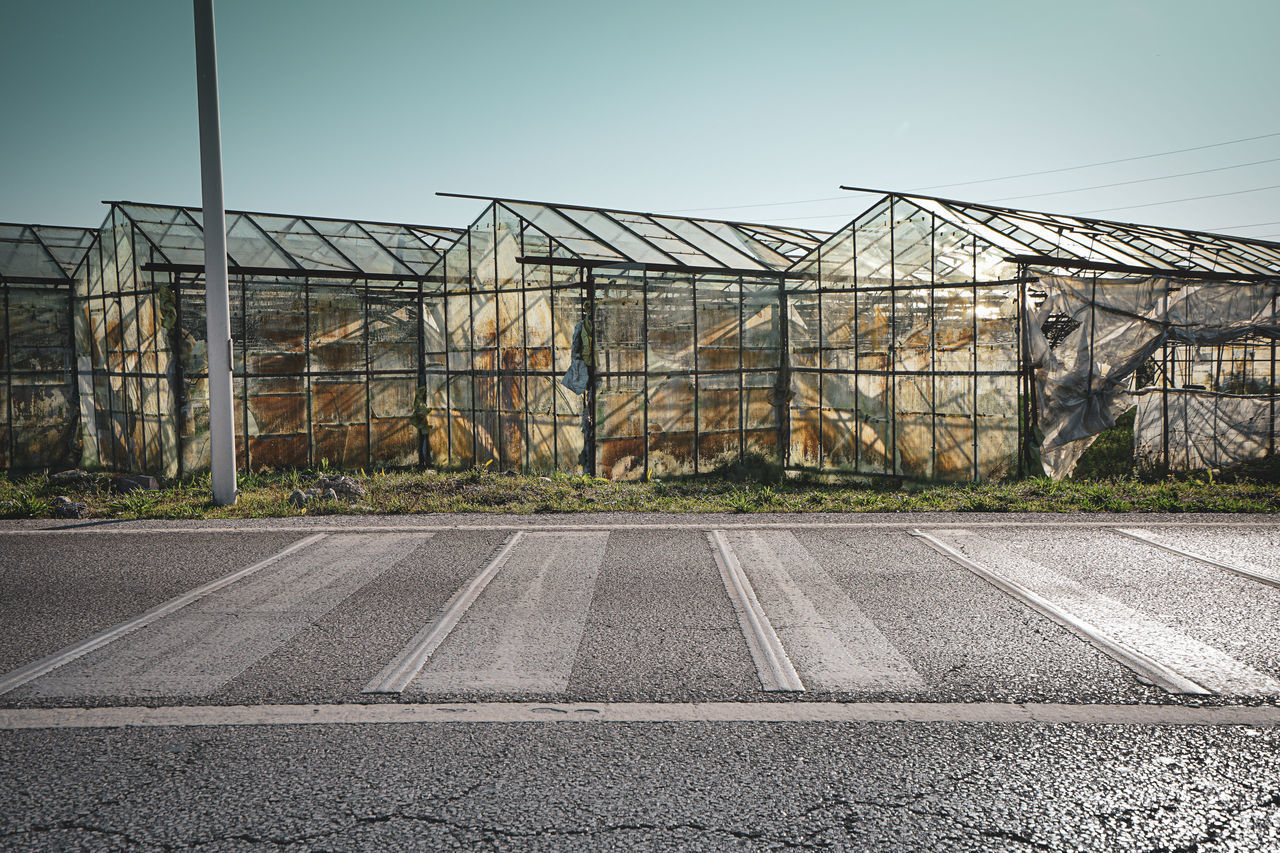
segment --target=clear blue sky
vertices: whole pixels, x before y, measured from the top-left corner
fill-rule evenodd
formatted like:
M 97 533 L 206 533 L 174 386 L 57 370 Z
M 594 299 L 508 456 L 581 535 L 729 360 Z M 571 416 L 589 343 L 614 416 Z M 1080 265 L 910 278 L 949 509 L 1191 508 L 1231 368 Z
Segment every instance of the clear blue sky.
M 705 215 L 836 228 L 867 204 L 866 198 L 774 204 L 840 196 L 839 183 L 910 190 L 1156 153 L 1279 133 L 1280 5 L 1272 0 L 1076 0 L 1072 2 L 780 2 L 684 0 L 450 3 L 403 0 L 216 0 L 226 189 L 228 207 L 439 224 L 467 224 L 481 205 L 433 196 L 444 190 L 662 211 L 710 208 Z M 0 0 L 0 221 L 96 225 L 103 199 L 200 203 L 191 5 L 183 0 Z M 1280 235 L 1280 188 L 1145 207 L 1114 208 L 1280 185 L 1280 156 L 1280 136 L 1024 179 L 938 188 L 935 194 L 991 201 L 1246 164 L 1205 174 L 1008 201 L 1015 206 L 1266 236 Z

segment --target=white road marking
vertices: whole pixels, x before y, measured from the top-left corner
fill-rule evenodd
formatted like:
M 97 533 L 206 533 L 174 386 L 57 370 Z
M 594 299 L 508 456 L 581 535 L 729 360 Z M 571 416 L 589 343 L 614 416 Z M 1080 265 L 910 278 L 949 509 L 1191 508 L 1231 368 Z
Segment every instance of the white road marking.
M 1130 528 L 1115 528 L 1115 532 L 1173 554 L 1210 565 L 1274 587 L 1280 587 L 1280 576 L 1259 567 L 1234 565 L 1197 553 L 1184 550 L 1157 540 L 1149 531 Z
M 566 690 L 581 641 L 608 539 L 607 533 L 527 533 L 514 544 L 501 569 L 406 687 L 406 692 L 452 693 L 481 692 L 502 695 L 533 693 L 552 694 Z
M 935 531 L 936 536 L 917 530 L 915 534 L 936 550 L 973 571 L 1003 591 L 1079 635 L 1144 678 L 1170 692 L 1191 694 L 1280 695 L 1280 682 L 1203 643 L 1186 636 L 1118 602 L 976 534 L 962 530 Z
M 727 592 L 732 602 L 763 688 L 772 692 L 803 692 L 805 688 L 760 603 L 723 530 L 712 530 L 708 535 Z
M 499 570 L 506 562 L 512 550 L 524 535 L 523 531 L 517 531 L 509 537 L 504 546 L 489 564 L 465 586 L 457 591 L 445 606 L 438 618 L 427 624 L 383 670 L 365 686 L 362 693 L 401 693 L 418 674 L 428 659 L 442 643 Z
M 0 694 L 6 693 L 111 643 L 189 605 L 295 553 L 324 538 L 327 533 L 316 533 L 294 543 L 277 553 L 254 564 L 176 597 L 124 622 L 105 630 L 82 641 L 9 673 L 0 679 Z
M 790 531 L 736 531 L 723 534 L 790 658 L 807 688 L 842 691 L 879 689 L 910 690 L 924 688 L 924 680 Z
M 603 723 L 848 723 L 907 724 L 920 723 L 1057 725 L 1074 724 L 1280 727 L 1280 706 L 1191 707 L 1175 705 L 1111 705 L 971 703 L 834 703 L 830 702 L 582 703 L 561 704 L 493 702 L 489 703 L 210 706 L 94 707 L 38 709 L 0 709 L 0 731 L 145 727 L 422 724 Z
M 275 562 L 274 567 L 244 582 L 222 590 L 177 613 L 156 621 L 110 647 L 30 683 L 23 693 L 39 697 L 116 696 L 131 697 L 208 695 L 284 644 L 386 570 L 405 558 L 428 537 L 421 535 L 368 536 L 331 534 L 319 545 Z

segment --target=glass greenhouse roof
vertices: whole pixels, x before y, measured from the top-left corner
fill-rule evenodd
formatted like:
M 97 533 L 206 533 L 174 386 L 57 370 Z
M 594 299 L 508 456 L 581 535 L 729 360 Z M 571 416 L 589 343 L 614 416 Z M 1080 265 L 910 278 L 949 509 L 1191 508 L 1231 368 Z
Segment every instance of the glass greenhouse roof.
M 1202 231 L 1146 225 L 1023 210 L 906 193 L 887 192 L 884 197 L 902 199 L 1008 252 L 1011 257 L 1035 266 L 1052 266 L 1053 259 L 1068 262 L 1065 266 L 1140 272 L 1183 271 L 1221 276 L 1264 277 L 1280 275 L 1280 243 Z M 860 188 L 841 187 L 852 191 L 884 193 Z
M 232 269 L 289 273 L 339 275 L 350 273 L 353 278 L 368 277 L 386 279 L 414 278 L 426 275 L 446 250 L 463 232 L 457 228 L 346 220 L 319 217 L 226 211 L 228 260 Z M 161 257 L 171 264 L 183 266 L 204 265 L 202 211 L 198 208 L 110 202 L 139 229 Z
M 61 282 L 70 280 L 94 239 L 97 230 L 72 227 L 0 223 L 0 279 L 16 281 Z
M 445 196 L 488 200 L 527 221 L 579 258 L 622 265 L 631 264 L 709 271 L 744 271 L 781 272 L 828 237 L 830 233 L 792 227 L 684 217 L 494 197 L 441 193 Z

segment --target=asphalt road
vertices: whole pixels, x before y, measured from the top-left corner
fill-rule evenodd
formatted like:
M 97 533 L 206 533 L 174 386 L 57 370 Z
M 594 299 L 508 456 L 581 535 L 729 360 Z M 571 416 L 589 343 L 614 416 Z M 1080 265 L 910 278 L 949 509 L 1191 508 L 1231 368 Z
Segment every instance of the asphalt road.
M 928 516 L 597 516 L 275 520 L 246 523 L 5 524 L 0 531 L 0 844 L 25 849 L 451 847 L 489 849 L 1024 849 L 1263 850 L 1280 848 L 1280 586 L 1274 522 L 1250 517 Z M 529 708 L 520 721 L 377 722 L 377 708 Z M 301 725 L 290 719 L 237 720 L 240 705 L 288 714 L 370 709 L 362 721 Z M 657 707 L 652 720 L 565 719 L 566 702 L 608 708 Z M 771 722 L 698 716 L 707 703 L 775 709 Z M 1067 707 L 1060 722 L 1017 720 L 983 709 Z M 804 690 L 768 690 L 780 665 Z M 896 708 L 938 708 L 913 722 L 890 721 Z M 146 707 L 173 709 L 165 725 L 142 725 Z M 836 721 L 822 717 L 830 707 L 874 710 Z M 90 708 L 117 708 L 114 723 L 86 716 Z M 385 686 L 399 663 L 403 685 Z M 1200 717 L 1168 725 L 1183 709 Z

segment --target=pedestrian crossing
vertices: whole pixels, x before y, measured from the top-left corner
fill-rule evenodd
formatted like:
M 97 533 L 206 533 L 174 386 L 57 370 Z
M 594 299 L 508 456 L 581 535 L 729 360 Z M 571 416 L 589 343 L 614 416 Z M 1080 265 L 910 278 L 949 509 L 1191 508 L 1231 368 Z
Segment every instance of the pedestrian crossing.
M 940 674 L 971 664 L 965 643 L 977 641 L 978 609 L 1013 613 L 1029 628 L 1016 636 L 1046 638 L 1032 677 L 1049 689 L 1099 656 L 1140 694 L 1153 686 L 1170 695 L 1280 696 L 1280 588 L 1269 581 L 1280 576 L 1265 528 L 1246 535 L 1186 527 L 1126 527 L 1100 531 L 1090 550 L 1061 541 L 1049 549 L 1037 530 L 939 526 L 879 534 L 896 538 L 881 560 L 858 534 L 829 530 L 708 528 L 702 546 L 675 555 L 676 570 L 692 584 L 715 583 L 732 608 L 719 607 L 691 630 L 732 634 L 742 655 L 667 662 L 675 674 L 749 664 L 755 691 L 928 700 L 942 688 Z M 421 701 L 462 696 L 511 700 L 597 693 L 613 698 L 613 681 L 624 683 L 628 656 L 602 654 L 602 644 L 660 657 L 669 647 L 640 610 L 679 606 L 668 597 L 680 586 L 656 586 L 637 541 L 663 545 L 663 530 L 623 538 L 606 530 L 516 529 L 450 584 L 451 598 L 411 599 L 413 632 L 380 638 L 387 658 L 376 663 L 331 653 L 321 670 L 364 666 L 345 680 L 364 685 L 362 693 Z M 211 697 L 248 677 L 270 655 L 308 654 L 309 630 L 360 602 L 380 578 L 393 575 L 415 555 L 433 548 L 431 530 L 303 535 L 280 552 L 0 677 L 0 702 Z M 913 631 L 910 614 L 890 613 L 885 586 L 936 583 L 974 611 L 975 619 Z M 612 613 L 609 631 L 589 630 L 605 586 L 623 579 L 634 588 L 635 636 Z M 1096 579 L 1135 562 L 1152 575 L 1151 591 L 1136 582 L 1100 590 Z M 1156 584 L 1186 589 L 1186 610 L 1215 630 L 1189 630 L 1186 615 L 1168 613 L 1170 596 Z M 609 660 L 614 672 L 590 671 L 587 660 Z M 1231 600 L 1248 601 L 1245 616 Z

